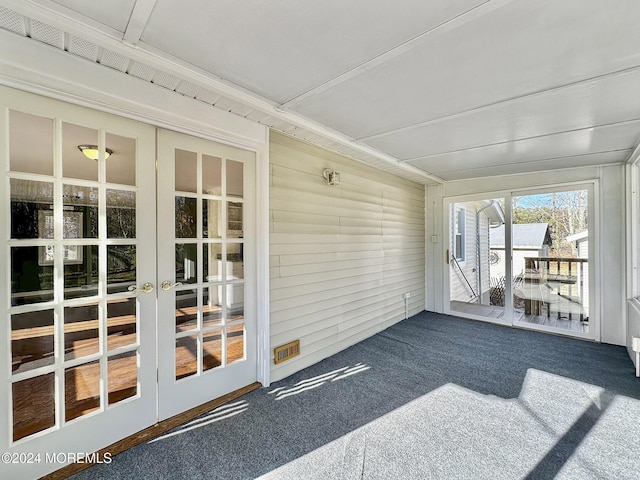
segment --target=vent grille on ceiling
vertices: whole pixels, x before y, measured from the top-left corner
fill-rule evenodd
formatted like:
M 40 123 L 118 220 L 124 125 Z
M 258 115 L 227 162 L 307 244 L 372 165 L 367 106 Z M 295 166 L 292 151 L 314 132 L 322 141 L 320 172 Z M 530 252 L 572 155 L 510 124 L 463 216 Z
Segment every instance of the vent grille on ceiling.
M 300 354 L 300 340 L 296 340 L 290 343 L 274 348 L 274 363 L 277 364 L 285 361 Z
M 21 35 L 26 35 L 26 28 L 24 18 L 23 16 L 15 12 L 4 7 L 0 7 L 0 27 L 13 32 L 17 33 Z
M 78 37 L 71 35 L 68 42 L 67 48 L 69 52 L 75 55 L 85 58 L 94 62 L 96 62 L 98 57 L 99 50 L 98 46 L 92 43 Z
M 31 19 L 31 37 L 34 39 L 46 44 L 62 49 L 64 45 L 64 36 L 63 32 L 47 24 Z

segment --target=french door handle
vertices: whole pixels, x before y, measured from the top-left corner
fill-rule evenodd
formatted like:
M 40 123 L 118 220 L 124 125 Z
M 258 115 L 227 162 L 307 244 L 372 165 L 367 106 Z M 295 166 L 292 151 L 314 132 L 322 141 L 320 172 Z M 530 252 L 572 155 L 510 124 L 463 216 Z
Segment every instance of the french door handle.
M 170 281 L 163 281 L 161 285 L 162 290 L 167 291 L 175 287 L 180 286 L 183 284 L 180 282 L 171 283 Z
M 140 291 L 144 293 L 149 293 L 153 292 L 154 288 L 153 284 L 147 282 L 140 288 L 137 287 L 133 285 L 128 287 L 128 291 L 134 293 L 136 293 Z

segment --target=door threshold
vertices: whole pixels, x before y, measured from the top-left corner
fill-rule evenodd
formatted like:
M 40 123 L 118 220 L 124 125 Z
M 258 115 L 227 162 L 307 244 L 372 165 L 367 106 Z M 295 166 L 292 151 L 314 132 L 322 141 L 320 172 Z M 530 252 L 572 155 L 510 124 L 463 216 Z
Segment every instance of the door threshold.
M 147 441 L 185 423 L 224 404 L 236 399 L 263 386 L 258 381 L 251 384 L 181 413 L 138 432 L 100 450 L 96 456 L 98 458 L 103 458 L 104 454 L 108 453 L 113 457 L 122 452 Z M 70 464 L 56 471 L 42 477 L 40 480 L 62 480 L 95 464 L 96 463 L 76 463 Z

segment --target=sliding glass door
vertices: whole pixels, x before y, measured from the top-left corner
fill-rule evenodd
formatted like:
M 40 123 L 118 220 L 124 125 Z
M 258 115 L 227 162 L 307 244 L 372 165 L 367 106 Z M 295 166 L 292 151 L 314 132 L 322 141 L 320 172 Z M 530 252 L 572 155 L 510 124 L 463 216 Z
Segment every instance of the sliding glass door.
M 589 333 L 589 260 L 589 192 L 586 187 L 513 196 L 512 203 L 513 272 L 514 278 L 513 299 L 515 324 L 522 326 L 536 325 L 544 330 Z
M 590 300 L 594 277 L 589 267 L 592 256 L 592 203 L 594 185 L 582 185 L 523 192 L 510 192 L 497 195 L 452 199 L 445 205 L 445 216 L 448 226 L 448 247 L 446 252 L 448 313 L 498 323 L 587 338 L 594 338 L 593 317 L 590 313 Z

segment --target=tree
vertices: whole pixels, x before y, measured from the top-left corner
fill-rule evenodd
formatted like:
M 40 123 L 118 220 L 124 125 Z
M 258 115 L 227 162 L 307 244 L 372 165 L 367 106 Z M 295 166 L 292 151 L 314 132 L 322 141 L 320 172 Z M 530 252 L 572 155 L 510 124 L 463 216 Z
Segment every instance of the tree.
M 552 240 L 550 255 L 560 257 L 570 257 L 574 256 L 573 246 L 565 240 L 568 236 L 585 231 L 588 227 L 588 190 L 575 190 L 562 192 L 514 197 L 512 211 L 513 224 L 536 223 L 547 223 L 550 228 Z

